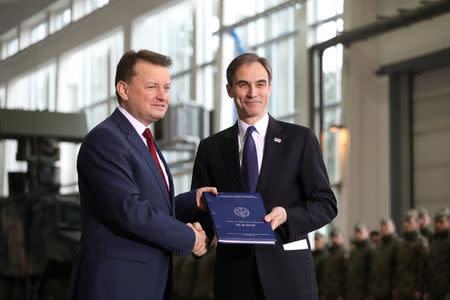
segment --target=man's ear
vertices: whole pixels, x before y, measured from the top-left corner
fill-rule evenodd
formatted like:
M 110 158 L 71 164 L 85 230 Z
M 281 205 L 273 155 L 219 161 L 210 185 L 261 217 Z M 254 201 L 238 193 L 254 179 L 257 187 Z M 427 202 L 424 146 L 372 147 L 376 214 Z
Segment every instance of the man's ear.
M 226 84 L 226 87 L 227 93 L 230 98 L 234 98 L 231 91 L 231 86 L 228 84 Z
M 127 101 L 128 99 L 128 87 L 127 83 L 123 81 L 119 81 L 116 86 L 116 89 L 119 95 L 122 99 L 123 100 Z

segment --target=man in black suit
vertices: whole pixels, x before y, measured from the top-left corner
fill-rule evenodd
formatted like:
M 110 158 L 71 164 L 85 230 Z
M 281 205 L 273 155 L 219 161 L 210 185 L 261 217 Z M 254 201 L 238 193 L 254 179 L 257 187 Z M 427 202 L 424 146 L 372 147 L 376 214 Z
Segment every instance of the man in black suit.
M 259 192 L 263 199 L 267 214 L 264 219 L 271 224 L 277 239 L 277 246 L 257 245 L 229 245 L 221 244 L 217 245 L 214 285 L 216 299 L 312 300 L 317 299 L 317 290 L 310 247 L 307 237 L 308 233 L 329 223 L 337 214 L 336 199 L 331 189 L 318 142 L 313 132 L 305 127 L 279 121 L 268 115 L 266 110 L 271 90 L 271 64 L 264 58 L 252 53 L 246 53 L 235 58 L 227 68 L 227 93 L 234 100 L 239 119 L 235 125 L 201 141 L 198 149 L 193 172 L 192 187 L 207 186 L 216 186 L 221 192 Z M 248 175 L 249 169 L 257 172 L 255 181 Z M 255 149 L 248 159 L 245 147 Z M 210 227 L 205 229 L 211 237 L 212 233 Z

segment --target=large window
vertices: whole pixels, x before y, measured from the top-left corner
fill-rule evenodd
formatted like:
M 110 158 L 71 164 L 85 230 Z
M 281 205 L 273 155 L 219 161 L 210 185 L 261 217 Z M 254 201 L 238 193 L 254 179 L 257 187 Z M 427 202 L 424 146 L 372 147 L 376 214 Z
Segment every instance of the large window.
M 110 105 L 115 92 L 114 81 L 114 71 L 118 61 L 123 52 L 123 32 L 116 32 L 105 38 L 88 45 L 81 49 L 65 55 L 60 59 L 59 74 L 58 103 L 57 110 L 63 112 L 70 112 L 83 110 L 86 112 L 88 120 L 88 127 L 92 128 L 107 116 L 111 110 Z
M 57 111 L 62 112 L 77 112 L 82 111 L 86 114 L 88 125 L 88 129 L 92 129 L 96 125 L 107 117 L 118 104 L 115 98 L 114 75 L 114 70 L 123 52 L 123 31 L 118 31 L 110 34 L 106 37 L 88 44 L 80 49 L 65 55 L 60 59 L 59 71 Z M 66 193 L 76 191 L 76 171 L 75 158 L 79 150 L 79 146 L 72 143 L 60 143 L 60 159 L 59 163 L 61 176 L 62 193 Z
M 269 113 L 278 118 L 295 122 L 299 113 L 297 108 L 296 97 L 296 68 L 300 67 L 301 62 L 297 60 L 296 49 L 296 40 L 299 36 L 296 25 L 301 7 L 290 1 L 250 1 L 224 0 L 224 19 L 225 27 L 222 31 L 224 42 L 224 68 L 236 56 L 244 52 L 256 52 L 270 61 L 273 69 L 272 92 L 268 107 Z M 224 118 L 228 118 L 228 124 L 234 122 L 236 116 L 228 113 Z M 238 6 L 241 8 L 238 13 L 235 8 Z
M 104 6 L 110 2 L 109 0 L 73 0 L 73 20 L 75 21 L 89 14 L 93 11 Z
M 194 45 L 193 36 L 193 8 L 190 2 L 187 1 L 154 15 L 145 16 L 137 20 L 133 25 L 132 44 L 132 48 L 137 50 L 142 49 L 147 49 L 168 55 L 172 58 L 173 62 L 171 69 L 172 80 L 171 89 L 171 102 L 187 102 L 194 99 L 192 94 L 191 85 L 192 75 L 189 71 L 193 64 L 193 49 Z
M 49 62 L 35 71 L 12 79 L 8 82 L 7 89 L 8 92 L 5 100 L 5 89 L 0 88 L 0 105 L 9 109 L 42 110 L 50 109 L 54 108 L 55 97 L 54 92 L 55 74 L 56 66 L 54 62 Z M 16 161 L 17 145 L 17 140 L 5 140 L 0 143 L 1 154 L 0 161 L 2 165 L 0 177 L 0 195 L 8 195 L 8 188 L 7 184 L 8 172 L 25 172 L 27 166 L 25 162 L 20 162 Z
M 20 37 L 19 35 L 20 42 L 20 49 L 23 49 L 42 40 L 47 37 L 49 33 L 48 29 L 48 14 L 46 10 L 44 10 L 24 21 L 20 26 Z
M 43 110 L 54 110 L 55 106 L 55 79 L 56 65 L 54 62 L 50 62 L 31 73 L 11 79 L 8 84 L 7 108 L 12 109 Z
M 71 23 L 71 8 L 67 6 L 65 7 L 59 8 L 56 10 L 51 12 L 50 21 L 50 33 L 53 33 L 61 29 Z
M 0 109 L 2 109 L 6 107 L 6 90 L 4 85 L 2 84 L 0 84 Z
M 17 28 L 13 28 L 6 33 L 2 35 L 0 39 L 1 45 L 1 59 L 5 59 L 15 54 L 19 51 L 19 43 L 18 32 Z
M 342 45 L 337 45 L 326 49 L 323 53 L 322 58 L 322 73 L 323 83 L 322 87 L 323 95 L 323 133 L 319 132 L 320 110 L 319 100 L 316 96 L 315 109 L 315 119 L 316 123 L 315 127 L 317 135 L 322 137 L 324 157 L 331 183 L 335 185 L 341 181 L 340 172 L 338 146 L 338 131 L 331 131 L 327 130 L 333 125 L 341 125 L 342 66 L 343 52 Z M 339 33 L 343 31 L 343 22 L 342 18 L 343 6 L 343 0 L 312 0 L 308 2 L 309 34 L 308 40 L 310 45 L 322 42 L 334 37 Z
M 147 49 L 169 55 L 173 61 L 171 69 L 171 90 L 170 101 L 171 105 L 178 103 L 195 102 L 203 105 L 210 109 L 213 108 L 215 82 L 216 74 L 216 57 L 218 45 L 218 36 L 212 34 L 219 28 L 218 9 L 218 0 L 199 0 L 197 1 L 185 1 L 160 12 L 147 14 L 139 18 L 133 23 L 132 32 L 131 48 L 136 50 Z M 190 185 L 191 171 L 194 155 L 194 151 L 173 151 L 165 150 L 164 154 L 174 176 L 174 181 L 177 191 L 186 191 Z

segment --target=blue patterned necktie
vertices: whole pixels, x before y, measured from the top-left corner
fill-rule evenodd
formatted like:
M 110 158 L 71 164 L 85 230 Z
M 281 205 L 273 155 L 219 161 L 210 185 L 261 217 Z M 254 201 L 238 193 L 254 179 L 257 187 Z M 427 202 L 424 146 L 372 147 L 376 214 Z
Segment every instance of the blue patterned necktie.
M 256 148 L 254 140 L 251 133 L 255 130 L 255 126 L 249 126 L 246 133 L 246 137 L 244 146 L 243 150 L 242 163 L 242 171 L 244 180 L 247 186 L 248 192 L 255 192 L 256 190 L 258 179 L 258 162 Z

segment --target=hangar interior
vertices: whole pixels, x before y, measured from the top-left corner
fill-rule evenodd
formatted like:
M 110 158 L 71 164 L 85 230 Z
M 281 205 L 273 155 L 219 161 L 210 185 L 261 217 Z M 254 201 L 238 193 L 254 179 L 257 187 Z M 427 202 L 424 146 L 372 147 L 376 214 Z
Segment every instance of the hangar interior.
M 331 183 L 337 196 L 339 215 L 330 225 L 341 229 L 346 237 L 351 237 L 354 224 L 361 223 L 375 229 L 382 217 L 392 217 L 400 230 L 403 213 L 412 208 L 425 208 L 432 214 L 449 205 L 450 199 L 450 64 L 450 1 L 444 0 L 217 0 L 135 0 L 0 0 L 0 110 L 5 111 L 33 111 L 82 115 L 86 132 L 108 116 L 117 106 L 114 83 L 115 67 L 122 54 L 129 49 L 148 49 L 168 55 L 174 60 L 171 69 L 171 103 L 165 119 L 155 124 L 156 136 L 174 176 L 176 193 L 189 190 L 195 150 L 200 139 L 232 125 L 236 119 L 233 102 L 226 93 L 225 69 L 234 56 L 244 52 L 255 52 L 268 58 L 273 68 L 272 92 L 267 111 L 276 118 L 313 128 L 319 138 Z M 30 132 L 13 134 L 5 114 L 0 121 L 0 196 L 7 200 L 18 187 L 10 182 L 13 173 L 27 172 L 31 165 L 20 154 L 34 139 L 24 142 L 23 136 L 39 136 Z M 58 159 L 53 159 L 52 172 L 59 195 L 74 195 L 77 191 L 76 157 L 81 140 L 65 138 L 58 133 L 53 135 L 59 148 Z M 80 128 L 63 118 L 57 121 L 67 134 L 77 136 Z M 50 120 L 43 113 L 32 127 Z M 54 132 L 58 124 L 48 131 Z

